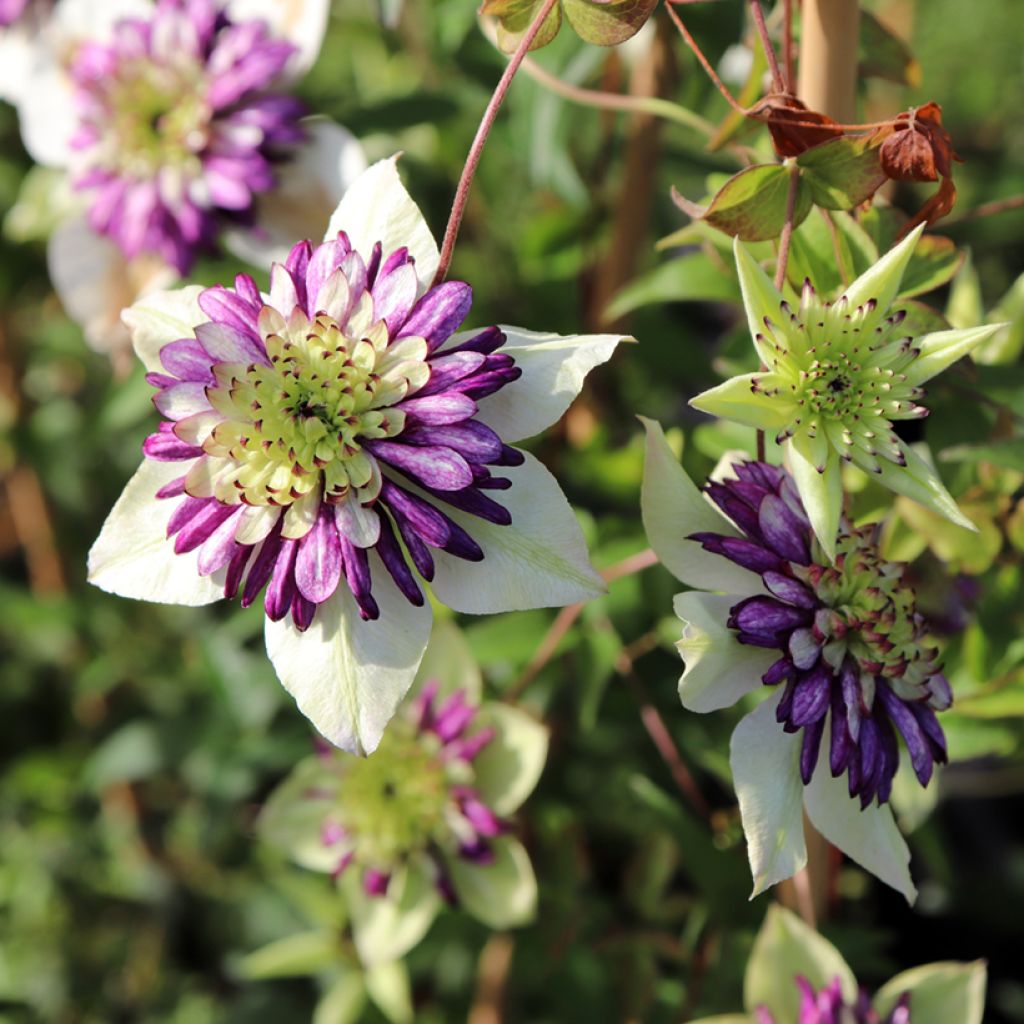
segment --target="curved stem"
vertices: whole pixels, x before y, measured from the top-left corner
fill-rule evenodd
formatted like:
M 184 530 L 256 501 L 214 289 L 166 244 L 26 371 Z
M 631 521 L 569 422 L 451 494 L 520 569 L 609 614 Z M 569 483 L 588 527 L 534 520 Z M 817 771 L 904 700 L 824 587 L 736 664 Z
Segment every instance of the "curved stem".
M 735 98 L 724 84 L 711 64 L 675 10 L 671 0 L 666 4 L 665 9 L 686 43 L 697 58 L 702 67 L 722 96 L 733 109 L 742 115 L 747 116 L 747 111 Z
M 545 21 L 559 0 L 545 0 L 538 13 L 520 41 L 496 87 L 478 128 L 466 160 L 457 188 L 442 244 L 439 263 L 434 281 L 437 285 L 445 279 L 449 267 L 474 176 L 486 142 L 499 110 L 518 69 Z
M 774 91 L 782 93 L 789 91 L 790 85 L 784 76 L 780 67 L 775 49 L 770 38 L 760 0 L 751 0 L 751 11 L 771 72 Z
M 527 57 L 522 63 L 522 71 L 552 92 L 573 102 L 599 109 L 613 110 L 636 114 L 647 114 L 677 123 L 709 137 L 717 130 L 713 124 L 694 112 L 662 98 L 625 95 L 595 90 L 573 85 L 558 77 L 531 59 Z

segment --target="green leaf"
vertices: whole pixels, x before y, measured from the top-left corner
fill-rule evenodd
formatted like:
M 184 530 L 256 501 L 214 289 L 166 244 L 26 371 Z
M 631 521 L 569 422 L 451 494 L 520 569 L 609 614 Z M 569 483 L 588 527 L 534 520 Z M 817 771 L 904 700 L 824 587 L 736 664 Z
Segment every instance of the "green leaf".
M 703 215 L 703 220 L 729 235 L 748 241 L 759 241 L 777 238 L 781 233 L 785 220 L 791 170 L 780 164 L 767 164 L 750 167 L 731 177 L 714 197 Z M 810 191 L 800 182 L 793 223 L 799 225 L 807 215 L 812 205 Z
M 365 973 L 364 982 L 370 998 L 392 1024 L 410 1024 L 414 1018 L 409 975 L 404 963 L 400 961 L 379 964 Z
M 818 293 L 827 298 L 834 297 L 878 259 L 878 253 L 869 237 L 851 216 L 843 212 L 818 210 L 807 218 L 793 234 L 787 273 L 788 282 L 798 291 L 805 279 L 811 279 Z
M 986 983 L 986 966 L 984 960 L 971 963 L 942 962 L 925 965 L 903 972 L 892 979 L 876 994 L 874 1006 L 884 1018 L 890 1012 L 903 992 L 911 992 L 912 1019 L 926 1021 L 930 1024 L 981 1024 L 983 1018 Z
M 1024 346 L 1024 273 L 1013 284 L 991 313 L 990 318 L 1008 323 L 997 334 L 979 350 L 975 357 L 976 361 L 985 365 L 996 365 L 1003 366 L 1016 362 Z
M 311 1024 L 356 1024 L 361 1020 L 366 1001 L 366 993 L 363 976 L 355 970 L 346 972 L 335 980 L 316 1006 Z
M 925 234 L 918 242 L 904 272 L 898 295 L 898 299 L 905 299 L 929 292 L 949 282 L 957 273 L 965 260 L 965 253 L 959 251 L 949 238 Z
M 940 456 L 941 461 L 975 463 L 988 462 L 1024 473 L 1024 438 L 1015 438 L 986 445 L 962 445 L 944 450 Z
M 263 980 L 273 978 L 312 975 L 338 964 L 341 954 L 336 935 L 322 931 L 310 931 L 285 937 L 270 943 L 244 957 L 240 964 L 240 972 L 249 980 Z
M 635 279 L 616 294 L 604 315 L 612 322 L 641 307 L 672 302 L 697 301 L 736 301 L 739 297 L 738 288 L 732 275 L 713 263 L 705 253 L 699 251 L 665 263 Z
M 498 17 L 498 45 L 504 53 L 513 53 L 543 6 L 544 0 L 484 0 L 479 13 Z M 562 15 L 560 4 L 556 4 L 545 19 L 544 23 L 530 46 L 531 51 L 541 48 L 551 42 L 559 31 Z
M 597 45 L 610 46 L 623 42 L 636 34 L 648 19 L 657 4 L 657 0 L 562 0 L 565 15 L 571 26 L 584 41 Z
M 870 198 L 887 178 L 881 168 L 877 148 L 869 146 L 865 139 L 836 138 L 807 150 L 796 159 L 801 171 L 802 182 L 809 190 L 814 203 L 821 207 L 832 210 L 850 210 Z
M 748 962 L 744 983 L 744 1004 L 750 1011 L 760 1005 L 766 1005 L 779 1021 L 797 1021 L 800 1010 L 800 993 L 795 980 L 798 975 L 805 976 L 815 989 L 821 989 L 838 977 L 846 1000 L 852 1003 L 857 994 L 857 983 L 849 967 L 835 947 L 788 910 L 774 904 L 769 906 L 764 923 L 756 939 Z
M 921 84 L 921 67 L 905 43 L 868 10 L 860 10 L 859 73 L 861 77 L 874 77 L 915 88 Z

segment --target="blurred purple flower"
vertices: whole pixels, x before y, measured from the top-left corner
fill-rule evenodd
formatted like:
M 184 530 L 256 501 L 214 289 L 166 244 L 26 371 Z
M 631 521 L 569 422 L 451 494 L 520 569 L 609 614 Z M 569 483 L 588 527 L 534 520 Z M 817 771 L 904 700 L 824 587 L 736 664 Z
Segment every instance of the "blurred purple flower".
M 812 984 L 802 975 L 795 980 L 801 995 L 799 1016 L 795 1024 L 913 1024 L 910 1009 L 911 994 L 906 991 L 899 997 L 895 1006 L 884 1018 L 872 1007 L 870 997 L 864 989 L 860 989 L 855 1003 L 851 1005 L 844 1000 L 841 980 L 837 977 L 816 993 Z M 756 1024 L 786 1024 L 777 1020 L 767 1007 L 759 1006 L 755 1011 Z
M 211 246 L 224 223 L 250 224 L 255 197 L 275 185 L 273 161 L 303 139 L 301 101 L 272 90 L 296 49 L 289 42 L 273 38 L 264 21 L 233 22 L 216 0 L 159 0 L 151 18 L 131 17 L 118 20 L 108 41 L 83 41 L 72 65 L 78 126 L 71 142 L 75 155 L 71 174 L 74 187 L 88 193 L 90 227 L 114 240 L 128 258 L 153 252 L 185 274 L 199 253 Z

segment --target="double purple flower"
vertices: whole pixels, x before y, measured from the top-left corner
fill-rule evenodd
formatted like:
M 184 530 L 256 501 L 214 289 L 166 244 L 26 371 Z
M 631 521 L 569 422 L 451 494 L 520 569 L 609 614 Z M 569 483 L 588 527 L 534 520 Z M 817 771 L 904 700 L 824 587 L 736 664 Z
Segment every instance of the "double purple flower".
M 934 713 L 951 705 L 951 690 L 937 663 L 937 650 L 926 643 L 924 622 L 915 610 L 913 592 L 902 585 L 904 566 L 881 560 L 868 530 L 848 530 L 839 537 L 835 565 L 823 557 L 791 478 L 781 468 L 751 461 L 735 467 L 737 479 L 709 484 L 706 492 L 743 534 L 739 538 L 704 532 L 692 535 L 702 546 L 761 576 L 765 592 L 742 600 L 731 609 L 728 624 L 742 643 L 779 652 L 779 658 L 762 677 L 765 685 L 785 687 L 775 716 L 787 732 L 803 731 L 799 773 L 807 785 L 816 767 L 827 720 L 831 717 L 829 764 L 833 776 L 847 774 L 851 796 L 859 796 L 863 808 L 876 798 L 880 804 L 888 801 L 898 764 L 897 734 L 903 735 L 919 782 L 926 786 L 935 765 L 947 760 L 945 738 Z
M 119 20 L 108 42 L 84 42 L 76 53 L 72 71 L 79 125 L 71 144 L 77 154 L 72 171 L 73 185 L 90 194 L 89 223 L 96 232 L 111 237 L 130 260 L 142 253 L 156 254 L 183 274 L 189 270 L 199 252 L 211 248 L 225 222 L 243 226 L 252 222 L 254 198 L 275 185 L 273 162 L 305 137 L 298 122 L 305 109 L 298 100 L 272 90 L 296 49 L 288 42 L 271 38 L 263 21 L 233 22 L 217 0 L 158 0 L 152 17 Z
M 866 991 L 861 988 L 855 1003 L 851 1006 L 846 1003 L 842 995 L 840 978 L 836 977 L 817 993 L 806 977 L 800 976 L 795 979 L 801 994 L 801 1000 L 798 1019 L 793 1024 L 912 1024 L 910 1009 L 910 992 L 903 993 L 889 1014 L 883 1019 L 873 1007 Z M 789 1024 L 779 1020 L 764 1006 L 755 1009 L 756 1024 Z
M 470 310 L 472 289 L 462 282 L 445 282 L 417 298 L 417 276 L 406 248 L 383 254 L 379 242 L 365 260 L 343 234 L 314 248 L 308 241 L 295 245 L 284 265 L 274 265 L 269 296 L 262 296 L 251 276 L 238 275 L 234 288 L 214 287 L 201 292 L 197 302 L 210 321 L 195 327 L 195 336 L 166 344 L 159 354 L 165 373 L 150 373 L 155 405 L 167 418 L 143 445 L 147 458 L 182 463 L 182 473 L 157 496 L 178 503 L 167 528 L 178 554 L 197 550 L 200 575 L 224 572 L 224 593 L 248 606 L 265 589 L 265 613 L 275 622 L 290 614 L 300 631 L 311 625 L 316 609 L 342 585 L 350 588 L 363 619 L 377 619 L 371 553 L 414 606 L 425 601 L 412 567 L 427 581 L 434 577 L 434 549 L 471 561 L 483 559 L 483 549 L 443 510 L 446 505 L 495 524 L 509 524 L 510 513 L 490 495 L 511 485 L 491 468 L 521 465 L 524 456 L 476 418 L 478 400 L 520 377 L 512 358 L 500 352 L 506 336 L 493 326 L 457 344 L 445 344 Z

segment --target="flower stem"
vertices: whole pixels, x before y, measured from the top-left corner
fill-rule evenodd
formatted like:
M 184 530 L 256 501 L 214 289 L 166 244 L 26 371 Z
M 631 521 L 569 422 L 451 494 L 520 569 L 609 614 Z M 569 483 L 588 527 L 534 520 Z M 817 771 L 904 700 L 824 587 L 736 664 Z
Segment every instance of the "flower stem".
M 460 178 L 442 243 L 438 267 L 433 284 L 441 283 L 446 277 L 475 173 L 491 129 L 513 79 L 544 22 L 559 0 L 545 0 L 538 13 L 522 37 L 492 95 L 476 133 Z
M 665 5 L 666 10 L 679 32 L 717 89 L 730 106 L 739 113 L 746 116 L 748 112 L 738 102 L 722 81 L 709 61 L 675 10 L 671 1 Z
M 772 76 L 774 91 L 781 93 L 788 92 L 790 87 L 788 80 L 784 77 L 778 61 L 777 55 L 769 34 L 760 0 L 751 0 L 751 11 Z

